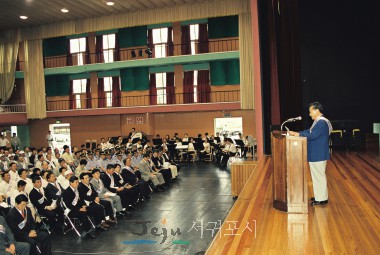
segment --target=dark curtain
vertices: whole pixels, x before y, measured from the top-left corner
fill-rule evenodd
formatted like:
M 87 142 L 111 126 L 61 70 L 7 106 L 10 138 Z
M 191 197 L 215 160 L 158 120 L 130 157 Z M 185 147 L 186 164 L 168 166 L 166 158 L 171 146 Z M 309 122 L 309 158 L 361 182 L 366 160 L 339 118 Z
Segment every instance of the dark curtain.
M 172 33 L 173 29 L 172 27 L 168 27 L 168 31 L 167 44 L 167 53 L 166 51 L 167 56 L 173 56 L 174 54 L 174 47 Z
M 114 61 L 120 61 L 120 52 L 119 37 L 118 33 L 115 33 L 115 46 L 114 57 Z
M 73 92 L 73 80 L 70 80 L 69 95 L 69 105 L 70 109 L 74 109 L 76 108 L 76 104 Z
M 269 75 L 270 83 L 271 113 L 271 125 L 278 125 L 281 123 L 280 110 L 279 86 L 278 81 L 277 55 L 277 51 L 275 21 L 275 16 L 278 9 L 270 8 L 268 11 L 268 26 L 272 29 L 268 29 L 269 53 L 270 77 Z
M 120 82 L 120 78 L 118 77 L 112 77 L 112 98 L 113 96 L 112 102 L 112 106 L 115 107 L 120 107 L 121 105 L 121 97 Z
M 209 53 L 209 44 L 208 37 L 207 24 L 199 24 L 199 30 L 198 49 L 198 53 Z
M 182 26 L 181 29 L 181 53 L 182 55 L 186 55 L 191 54 L 191 49 L 190 30 L 190 26 Z
M 153 41 L 153 36 L 152 29 L 148 29 L 148 36 L 147 40 L 148 38 L 147 45 L 150 50 L 151 50 L 152 54 L 152 56 L 150 57 L 154 58 L 155 56 L 155 51 Z
M 70 39 L 67 39 L 67 50 L 66 65 L 68 66 L 72 66 L 72 56 L 70 46 Z
M 175 86 L 174 79 L 174 72 L 168 72 L 170 73 L 166 73 L 166 94 L 167 104 L 176 104 Z
M 87 109 L 91 109 L 92 108 L 91 95 L 91 86 L 90 79 L 87 79 L 86 88 L 86 107 Z
M 210 74 L 209 70 L 200 70 L 199 72 L 198 70 L 197 91 L 198 92 L 197 95 L 198 103 L 205 103 L 210 102 L 210 95 L 211 91 L 210 80 Z
M 106 104 L 105 105 L 105 100 L 104 83 L 104 79 L 102 78 L 98 78 L 98 108 L 104 108 Z
M 91 63 L 90 56 L 89 43 L 89 39 L 90 38 L 86 37 L 86 47 L 85 51 L 84 64 L 89 64 Z
M 183 99 L 185 104 L 194 103 L 194 72 L 192 71 L 186 71 L 188 72 L 184 72 L 184 80 L 183 84 L 184 92 L 184 99 Z
M 302 91 L 301 82 L 300 59 L 298 8 L 298 0 L 293 1 L 286 1 L 272 2 L 271 11 L 273 13 L 275 22 L 274 27 L 270 27 L 271 30 L 274 30 L 276 42 L 276 52 L 274 53 L 277 57 L 277 68 L 280 109 L 280 116 L 281 120 L 284 120 L 294 116 L 302 115 Z M 271 66 L 274 72 L 276 63 L 272 62 Z M 298 130 L 301 127 L 297 127 Z
M 154 74 L 150 74 L 149 89 L 149 93 L 150 105 L 157 105 L 157 97 L 156 80 L 156 75 L 153 73 Z
M 104 63 L 103 48 L 103 36 L 101 35 L 97 35 L 96 38 L 96 63 Z

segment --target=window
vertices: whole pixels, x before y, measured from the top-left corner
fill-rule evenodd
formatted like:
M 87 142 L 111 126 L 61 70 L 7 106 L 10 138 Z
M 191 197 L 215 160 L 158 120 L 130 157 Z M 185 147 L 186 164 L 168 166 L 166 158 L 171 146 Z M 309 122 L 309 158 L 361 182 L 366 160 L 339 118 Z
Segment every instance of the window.
M 112 81 L 112 77 L 104 77 L 104 88 L 106 104 L 106 107 L 112 107 L 112 88 L 113 86 Z
M 103 44 L 104 62 L 107 63 L 114 62 L 114 54 L 113 54 L 115 50 L 115 34 L 106 34 L 108 35 L 103 35 Z
M 199 25 L 197 24 L 193 25 L 190 25 L 190 34 L 191 50 L 191 54 L 193 55 L 197 53 L 197 52 L 196 48 L 198 44 L 199 34 Z
M 166 57 L 166 49 L 168 34 L 168 28 L 160 28 L 156 29 L 152 29 L 153 42 L 155 54 L 155 58 L 161 58 Z
M 86 91 L 87 80 L 85 79 L 80 79 L 78 80 L 73 80 L 73 98 L 75 101 L 75 108 L 78 109 L 82 108 L 81 103 L 81 95 L 85 95 Z
M 166 91 L 166 73 L 156 73 L 156 80 L 157 98 L 157 104 L 167 104 Z
M 83 65 L 84 63 L 84 54 L 86 51 L 86 38 L 84 37 L 82 38 L 70 39 L 70 53 L 72 54 L 76 54 L 77 56 L 77 65 Z
M 198 70 L 194 70 L 194 81 L 193 79 L 194 83 L 194 103 L 197 103 L 198 101 L 198 97 L 197 95 L 198 89 L 197 85 L 198 87 Z

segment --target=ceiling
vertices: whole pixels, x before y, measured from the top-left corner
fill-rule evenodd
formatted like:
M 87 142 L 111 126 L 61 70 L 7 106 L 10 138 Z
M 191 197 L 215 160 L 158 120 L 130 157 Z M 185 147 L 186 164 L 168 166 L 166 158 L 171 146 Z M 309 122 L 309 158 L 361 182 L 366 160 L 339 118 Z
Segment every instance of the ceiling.
M 211 0 L 0 0 L 0 10 L 2 10 L 0 17 L 0 31 L 17 28 L 53 23 L 63 21 L 87 18 L 113 14 L 132 12 L 138 10 L 142 10 L 174 6 L 179 5 L 210 1 Z M 109 1 L 115 2 L 113 6 L 109 6 L 105 3 Z M 61 12 L 62 7 L 68 9 L 68 13 Z M 29 17 L 25 20 L 20 19 L 21 15 Z

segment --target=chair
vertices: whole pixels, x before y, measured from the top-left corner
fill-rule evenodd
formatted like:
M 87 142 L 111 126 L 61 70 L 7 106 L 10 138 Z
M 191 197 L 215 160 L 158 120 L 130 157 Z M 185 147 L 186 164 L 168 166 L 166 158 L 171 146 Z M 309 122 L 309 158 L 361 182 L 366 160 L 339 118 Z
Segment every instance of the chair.
M 66 207 L 65 203 L 61 200 L 60 204 L 64 210 L 64 217 L 65 221 L 64 222 L 65 226 L 69 225 L 66 222 L 67 220 L 71 227 L 65 231 L 64 230 L 64 234 L 67 234 L 69 231 L 74 230 L 76 234 L 80 237 L 81 237 L 81 235 L 75 225 L 76 225 L 77 222 L 79 222 L 79 219 L 75 217 L 69 217 L 69 214 L 71 210 L 67 207 Z M 95 226 L 90 218 L 90 217 L 87 216 L 93 228 L 95 228 Z
M 204 161 L 208 162 L 212 162 L 214 159 L 214 155 L 213 157 L 214 152 L 213 147 L 210 147 L 210 153 L 205 154 Z
M 42 215 L 39 214 L 37 208 L 35 208 L 35 219 L 34 219 L 37 223 L 37 219 L 39 216 L 40 220 L 40 224 L 41 223 L 44 230 L 45 230 L 50 234 L 51 234 L 50 227 L 50 225 L 46 223 L 48 221 L 46 217 Z

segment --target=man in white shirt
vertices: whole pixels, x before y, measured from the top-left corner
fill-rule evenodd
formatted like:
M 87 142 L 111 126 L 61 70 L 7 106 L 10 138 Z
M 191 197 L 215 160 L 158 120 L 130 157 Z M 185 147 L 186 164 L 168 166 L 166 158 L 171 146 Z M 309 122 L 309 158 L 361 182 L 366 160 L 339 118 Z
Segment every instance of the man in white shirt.
M 17 171 L 17 164 L 15 162 L 11 162 L 9 165 L 9 173 L 11 178 L 10 180 L 13 184 L 14 182 L 14 186 L 16 185 L 19 178 Z
M 47 143 L 48 143 L 48 147 L 52 147 L 50 148 L 54 149 L 53 143 L 54 139 L 53 134 L 52 136 L 51 131 L 48 131 L 48 133 L 46 137 Z
M 1 134 L 0 137 L 0 149 L 4 149 L 4 151 L 9 144 L 9 140 L 4 137 L 5 136 Z
M 69 178 L 70 180 L 70 177 L 74 175 L 73 171 L 72 171 L 69 169 L 64 172 L 64 175 L 65 179 L 60 179 L 59 181 L 57 177 L 57 182 L 60 184 L 63 189 L 67 189 L 70 185 Z
M 66 164 L 71 165 L 73 165 L 73 158 L 70 152 L 70 150 L 69 146 L 65 145 L 63 146 L 64 152 L 61 157 L 65 160 Z
M 13 191 L 16 187 L 10 180 L 10 176 L 9 172 L 4 172 L 2 175 L 2 180 L 0 184 L 0 195 L 4 198 L 6 199 L 11 196 L 11 195 Z

